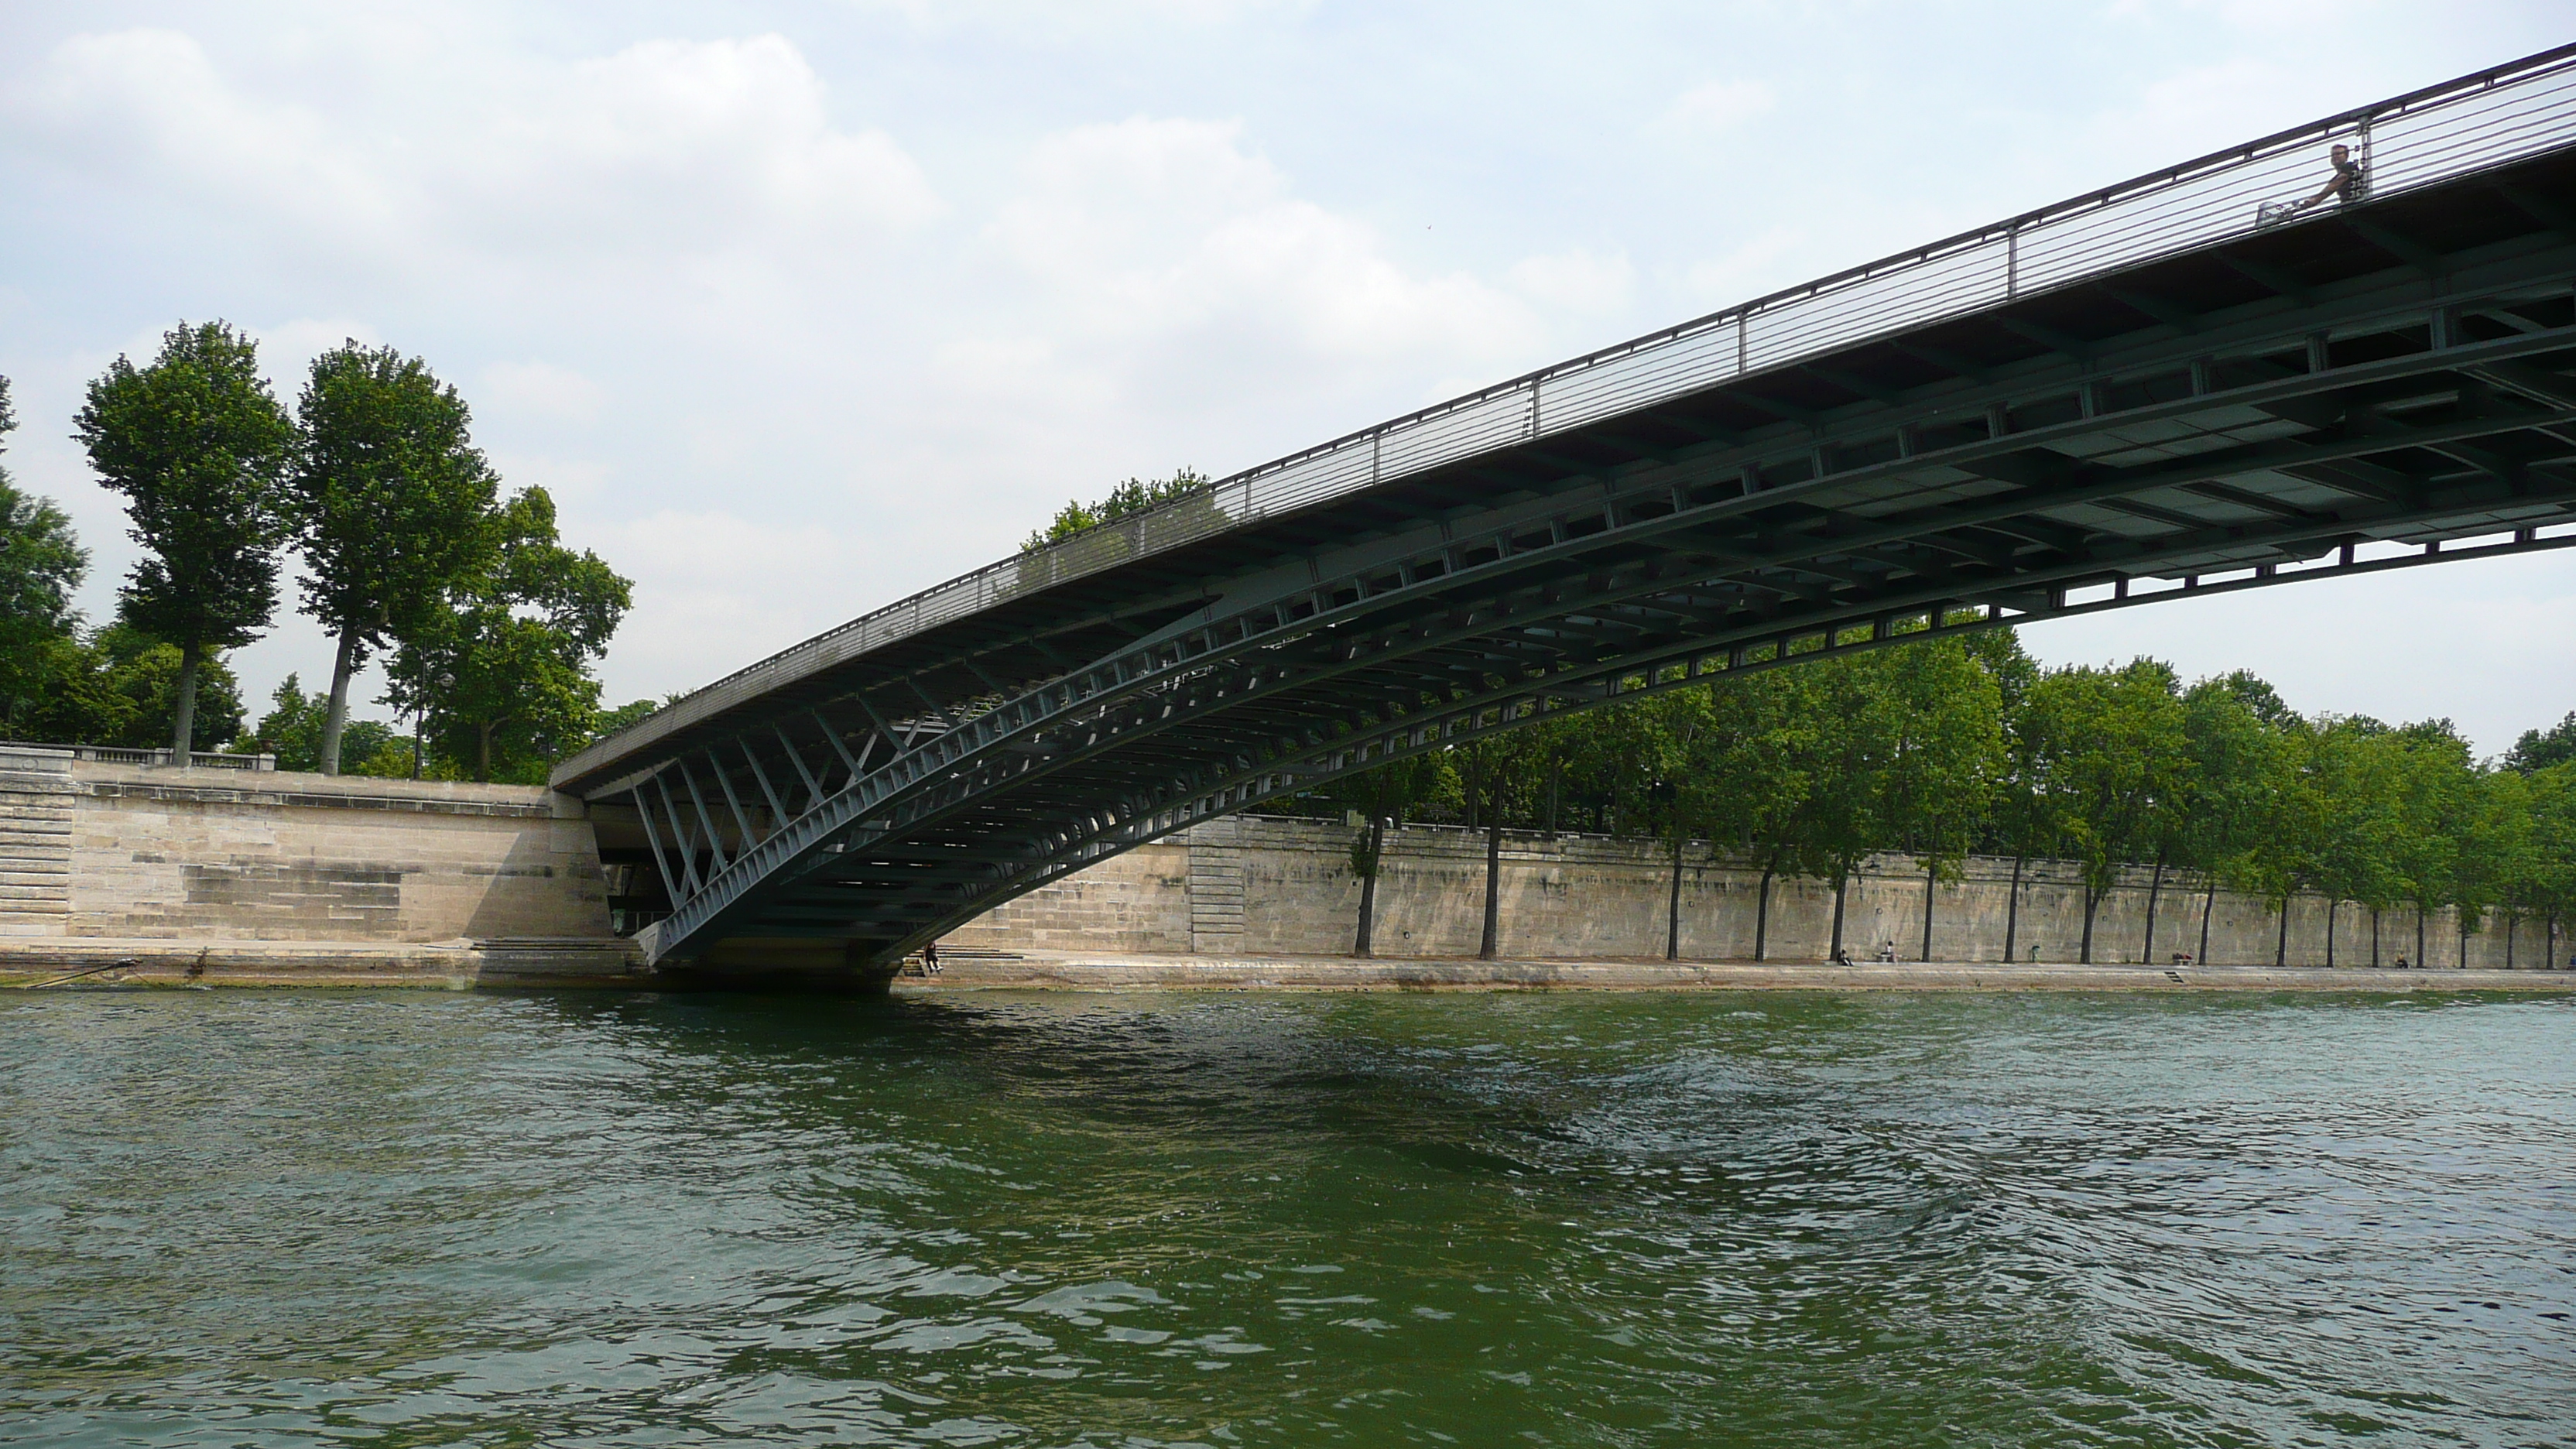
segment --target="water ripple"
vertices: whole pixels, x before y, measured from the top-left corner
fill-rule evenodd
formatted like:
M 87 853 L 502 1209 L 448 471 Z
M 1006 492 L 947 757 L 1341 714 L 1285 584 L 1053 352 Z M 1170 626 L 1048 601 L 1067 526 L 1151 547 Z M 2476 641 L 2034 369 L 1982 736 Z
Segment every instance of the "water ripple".
M 2575 1008 L 2560 999 L 1979 996 L 985 997 L 879 1005 L 750 999 L 86 992 L 0 1004 L 0 1442 L 58 1445 L 555 1445 L 818 1441 L 915 1444 L 2081 1444 L 2560 1443 L 2576 1436 Z

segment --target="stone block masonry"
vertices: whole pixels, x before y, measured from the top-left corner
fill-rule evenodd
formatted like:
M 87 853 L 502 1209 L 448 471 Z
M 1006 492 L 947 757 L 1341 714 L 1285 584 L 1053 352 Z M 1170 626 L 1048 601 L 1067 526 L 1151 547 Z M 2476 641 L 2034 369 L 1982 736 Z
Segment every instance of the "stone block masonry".
M 1330 822 L 1244 815 L 1197 827 L 1042 888 L 971 922 L 948 938 L 956 945 L 999 949 L 1217 955 L 1333 956 L 1351 949 L 1360 888 L 1348 861 L 1353 828 Z M 1904 961 L 2003 962 L 2056 964 L 2081 959 L 2084 896 L 2078 868 L 2064 861 L 2024 861 L 2018 882 L 2012 860 L 1973 856 L 1956 881 L 1928 882 L 1919 864 L 1898 854 L 1865 860 L 1845 899 L 1845 947 L 1862 960 L 1889 946 Z M 1670 871 L 1668 847 L 1645 841 L 1508 832 L 1504 838 L 1500 954 L 1512 958 L 1638 960 L 1664 956 Z M 2204 888 L 2180 873 L 2126 868 L 2096 911 L 2094 961 L 2166 965 L 2177 951 L 2200 956 L 2205 912 L 2208 966 L 2271 967 L 2281 946 L 2283 913 L 2262 898 Z M 1440 960 L 1473 956 L 1481 934 L 1485 844 L 1481 831 L 1416 826 L 1389 834 L 1379 884 L 1375 944 L 1380 958 Z M 2439 968 L 2532 969 L 2567 957 L 2570 924 L 2490 916 L 2464 937 L 2456 911 L 2437 912 L 2424 921 L 2420 955 L 2414 913 L 2342 904 L 2333 909 L 2333 965 L 2391 966 L 2399 955 Z M 1759 873 L 1714 860 L 1705 842 L 1685 846 L 1680 955 L 1703 962 L 1752 960 L 1763 889 Z M 1770 883 L 1765 959 L 1815 963 L 1828 958 L 1834 895 L 1827 881 L 1781 877 Z M 2287 903 L 2287 966 L 2328 965 L 2328 902 L 2303 895 Z M 1930 941 L 1925 940 L 1925 891 L 1931 891 Z
M 642 966 L 629 944 L 612 937 L 595 825 L 580 801 L 538 788 L 113 764 L 50 749 L 0 747 L 0 970 L 54 972 L 135 959 L 136 970 L 177 980 L 399 979 L 638 982 Z M 1220 960 L 1342 957 L 1350 948 L 1360 887 L 1348 861 L 1353 829 L 1332 822 L 1243 815 L 1201 825 L 1064 878 L 979 917 L 947 938 L 956 947 Z M 1901 961 L 2003 962 L 2008 934 L 2015 966 L 2077 961 L 2082 929 L 2082 888 L 2070 864 L 2027 861 L 2016 892 L 2011 860 L 1972 858 L 1959 881 L 1931 884 L 1931 938 L 1924 939 L 1925 875 L 1904 856 L 1866 861 L 1846 900 L 1846 945 L 1864 961 L 1889 943 Z M 1501 955 L 1520 960 L 1652 962 L 1664 954 L 1669 858 L 1654 842 L 1512 833 L 1504 838 Z M 2165 965 L 2176 950 L 2199 954 L 2206 909 L 2209 966 L 2270 967 L 2283 917 L 2265 901 L 2131 869 L 2100 906 L 2095 961 Z M 1482 833 L 1418 826 L 1390 834 L 1379 888 L 1378 955 L 1391 961 L 1460 961 L 1477 947 L 1485 880 Z M 2335 965 L 2391 965 L 2400 953 L 2437 967 L 2534 968 L 2569 952 L 2566 924 L 2491 918 L 2464 938 L 2451 912 L 2423 922 L 2421 957 L 2412 913 L 2333 910 Z M 1751 960 L 1762 881 L 1692 843 L 1685 852 L 1680 953 L 1691 962 Z M 1782 878 L 1771 883 L 1766 959 L 1816 963 L 1826 958 L 1834 897 L 1823 881 Z M 2288 905 L 2287 965 L 2326 965 L 2327 902 L 2302 896 Z
M 606 892 L 595 838 L 580 801 L 538 788 L 125 765 L 79 760 L 64 752 L 13 748 L 0 753 L 0 935 L 28 938 L 417 943 L 465 939 L 609 937 Z

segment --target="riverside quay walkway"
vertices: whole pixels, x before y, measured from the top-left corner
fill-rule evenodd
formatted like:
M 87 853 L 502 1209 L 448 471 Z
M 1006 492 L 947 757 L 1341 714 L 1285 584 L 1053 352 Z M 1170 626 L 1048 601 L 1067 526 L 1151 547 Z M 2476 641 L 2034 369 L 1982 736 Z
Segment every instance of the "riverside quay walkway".
M 1942 630 L 2025 623 L 2208 593 L 2576 545 L 2576 45 L 2234 147 L 1523 376 L 1226 478 L 1195 494 L 933 587 L 740 670 L 562 764 L 553 781 L 618 820 L 630 804 L 642 948 L 666 969 L 841 971 L 881 981 L 905 952 L 1020 893 L 1182 827 L 1390 760 L 1607 701 Z M 2340 175 L 2341 193 L 2297 207 Z

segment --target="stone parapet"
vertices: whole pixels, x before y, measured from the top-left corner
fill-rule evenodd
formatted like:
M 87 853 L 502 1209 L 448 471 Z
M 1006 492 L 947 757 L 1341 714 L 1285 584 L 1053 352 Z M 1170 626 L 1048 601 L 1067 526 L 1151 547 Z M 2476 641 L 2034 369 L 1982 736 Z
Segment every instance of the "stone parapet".
M 480 938 L 609 938 L 605 886 L 594 834 L 580 801 L 542 788 L 223 769 L 149 767 L 22 750 L 0 753 L 0 935 L 146 939 L 417 943 Z M 41 879 L 61 885 L 12 886 L 11 879 Z

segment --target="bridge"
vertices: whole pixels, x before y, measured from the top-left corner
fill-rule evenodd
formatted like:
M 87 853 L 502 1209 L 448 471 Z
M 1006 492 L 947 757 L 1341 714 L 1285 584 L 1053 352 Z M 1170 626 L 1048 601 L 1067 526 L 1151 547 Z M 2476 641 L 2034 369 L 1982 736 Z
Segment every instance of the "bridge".
M 1191 824 L 1397 759 L 1611 701 L 1942 631 L 2027 623 L 2214 593 L 2576 545 L 2576 45 L 2259 139 L 1555 365 L 1237 474 L 1185 498 L 955 578 L 748 666 L 561 764 L 552 781 L 630 828 L 622 843 L 664 894 L 638 938 L 657 964 L 714 973 L 806 969 L 883 980 L 905 953 L 1018 894 Z M 2281 214 L 2326 181 L 2335 142 L 2362 167 L 2349 194 Z

